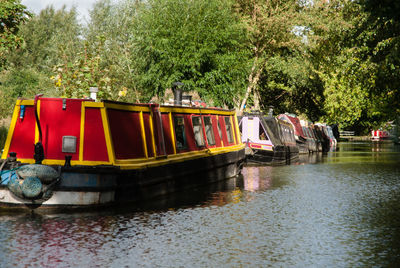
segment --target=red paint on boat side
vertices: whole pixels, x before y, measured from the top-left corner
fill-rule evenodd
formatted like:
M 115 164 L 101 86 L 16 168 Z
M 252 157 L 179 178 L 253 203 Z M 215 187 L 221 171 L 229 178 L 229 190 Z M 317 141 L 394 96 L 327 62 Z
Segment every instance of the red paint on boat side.
M 25 106 L 25 114 L 23 119 L 18 118 L 15 127 L 9 150 L 9 152 L 16 152 L 18 158 L 33 158 L 34 152 L 35 127 L 35 122 L 34 107 L 32 106 Z
M 196 145 L 194 137 L 193 125 L 192 124 L 191 115 L 185 114 L 184 117 L 185 129 L 185 133 L 187 141 L 188 151 L 196 151 L 200 149 L 196 146 Z
M 125 111 L 110 109 L 106 110 L 108 111 L 109 125 L 116 159 L 129 159 L 140 158 L 145 157 L 142 142 L 140 121 L 138 112 Z
M 84 139 L 83 156 L 83 161 L 109 161 L 103 125 L 100 109 L 98 108 L 86 108 L 85 111 Z
M 171 130 L 170 125 L 169 114 L 167 113 L 162 113 L 162 118 L 163 132 L 165 144 L 166 153 L 169 154 L 173 154 L 174 152 L 172 140 Z
M 253 144 L 251 143 L 249 144 L 251 148 L 261 149 L 263 147 L 261 145 Z
M 81 113 L 81 105 L 83 100 L 69 99 L 65 99 L 66 104 L 63 110 L 63 99 L 48 99 L 44 98 L 40 100 L 40 123 L 42 128 L 44 153 L 46 159 L 56 159 L 61 160 L 65 159 L 65 155 L 72 155 L 72 160 L 79 160 L 80 129 Z M 62 136 L 75 136 L 77 139 L 76 153 L 62 153 Z
M 152 157 L 154 156 L 153 149 L 152 137 L 150 129 L 150 114 L 148 113 L 143 113 L 144 129 L 145 129 L 146 143 L 148 155 L 148 157 Z
M 162 130 L 162 122 L 161 115 L 158 104 L 149 104 L 149 106 L 151 110 L 153 125 L 153 130 L 155 142 L 156 150 L 156 155 L 158 156 L 162 156 L 166 155 L 165 148 L 165 144 L 163 139 Z
M 293 117 L 285 114 L 282 114 L 278 116 L 278 118 L 289 123 L 291 123 L 294 129 L 295 133 L 295 135 L 303 137 L 305 140 L 306 138 L 306 137 L 303 132 L 300 122 L 300 121 L 297 117 Z

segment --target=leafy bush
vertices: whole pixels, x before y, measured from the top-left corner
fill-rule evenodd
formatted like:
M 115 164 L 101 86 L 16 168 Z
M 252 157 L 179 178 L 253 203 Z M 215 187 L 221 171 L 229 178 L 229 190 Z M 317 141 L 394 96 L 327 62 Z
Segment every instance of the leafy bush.
M 55 90 L 49 77 L 46 75 L 37 71 L 33 69 L 13 69 L 0 73 L 0 118 L 11 116 L 15 102 L 18 97 L 31 98 L 35 95 L 39 93 L 43 93 L 47 96 L 57 96 L 56 90 Z
M 0 149 L 3 149 L 4 147 L 5 142 L 7 137 L 8 130 L 5 126 L 1 126 L 0 129 Z

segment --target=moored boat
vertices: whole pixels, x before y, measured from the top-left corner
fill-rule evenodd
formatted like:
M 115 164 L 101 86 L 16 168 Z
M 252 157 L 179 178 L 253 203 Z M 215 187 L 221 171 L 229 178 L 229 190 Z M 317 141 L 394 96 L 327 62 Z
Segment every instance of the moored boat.
M 151 199 L 198 185 L 210 183 L 238 175 L 245 157 L 244 146 L 240 140 L 237 120 L 234 111 L 216 108 L 173 106 L 164 106 L 157 104 L 134 104 L 110 101 L 96 102 L 90 99 L 43 98 L 38 96 L 33 100 L 17 100 L 1 162 L 0 207 L 19 209 L 31 208 L 45 209 L 92 208 Z
M 381 129 L 378 130 L 375 130 L 371 131 L 371 140 L 374 141 L 379 141 L 391 139 L 390 138 L 389 132 Z
M 290 124 L 287 123 L 272 116 L 264 116 L 261 112 L 246 113 L 241 119 L 240 124 L 242 135 L 242 142 L 246 144 L 246 149 L 247 161 L 251 163 L 269 165 L 273 165 L 288 164 L 297 160 L 299 151 L 294 138 L 294 131 Z
M 310 153 L 313 153 L 318 151 L 318 141 L 315 137 L 313 132 L 311 128 L 312 124 L 313 123 L 304 120 L 300 120 L 300 121 L 304 136 L 306 137 L 307 143 L 308 148 Z
M 280 119 L 286 122 L 287 122 L 293 126 L 296 143 L 299 149 L 299 153 L 302 154 L 308 154 L 309 152 L 309 147 L 307 143 L 307 139 L 303 132 L 300 122 L 300 121 L 295 115 L 284 113 L 286 114 L 282 114 L 278 115 L 278 119 Z
M 331 128 L 329 125 L 322 123 L 317 123 L 316 126 L 318 126 L 322 134 L 324 140 L 324 151 L 326 152 L 331 151 L 335 151 L 336 149 L 337 143 L 336 138 L 335 138 Z
M 294 130 L 291 124 L 272 116 L 264 117 L 264 118 L 271 131 L 275 133 L 275 135 L 279 137 L 282 143 L 285 147 L 286 155 L 286 164 L 294 163 L 299 161 L 299 149 L 296 142 L 294 134 Z

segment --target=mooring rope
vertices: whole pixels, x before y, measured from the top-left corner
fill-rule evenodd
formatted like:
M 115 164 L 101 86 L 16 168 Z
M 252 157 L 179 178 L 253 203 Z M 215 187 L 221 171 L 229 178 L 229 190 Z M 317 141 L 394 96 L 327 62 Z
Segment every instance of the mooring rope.
M 11 172 L 17 170 L 23 166 L 20 166 L 13 169 L 7 170 L 2 171 L 4 170 L 2 170 L 3 166 L 3 163 L 2 166 L 0 168 L 0 177 L 3 177 L 1 176 L 9 172 L 10 172 L 10 175 L 7 179 L 7 177 L 3 179 L 0 181 L 0 185 L 3 184 L 4 180 L 5 182 L 6 180 L 11 178 L 12 174 Z

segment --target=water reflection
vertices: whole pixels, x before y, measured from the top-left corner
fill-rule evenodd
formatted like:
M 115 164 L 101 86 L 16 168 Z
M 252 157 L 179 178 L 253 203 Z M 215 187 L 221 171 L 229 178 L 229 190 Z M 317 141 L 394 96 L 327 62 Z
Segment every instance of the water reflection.
M 166 199 L 162 199 L 149 203 L 90 213 L 48 215 L 22 214 L 14 215 L 0 214 L 0 267 L 87 267 L 101 266 L 110 267 L 276 267 L 396 267 L 400 260 L 400 150 L 392 144 L 367 143 L 341 143 L 338 151 L 322 155 L 311 155 L 300 161 L 301 165 L 245 167 L 242 176 L 216 184 L 183 192 Z

